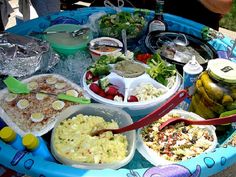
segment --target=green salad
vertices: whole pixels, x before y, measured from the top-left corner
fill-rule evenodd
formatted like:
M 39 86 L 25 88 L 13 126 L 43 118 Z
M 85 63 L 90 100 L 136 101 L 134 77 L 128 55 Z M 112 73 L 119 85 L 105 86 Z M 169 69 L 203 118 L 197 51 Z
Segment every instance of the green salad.
M 127 34 L 127 38 L 129 39 L 138 37 L 144 30 L 146 25 L 146 22 L 143 15 L 141 13 L 137 12 L 132 14 L 128 12 L 119 12 L 121 13 L 113 14 L 108 14 L 101 17 L 98 22 L 100 30 L 100 32 L 103 36 L 107 36 L 111 37 L 120 38 L 122 29 L 125 29 Z

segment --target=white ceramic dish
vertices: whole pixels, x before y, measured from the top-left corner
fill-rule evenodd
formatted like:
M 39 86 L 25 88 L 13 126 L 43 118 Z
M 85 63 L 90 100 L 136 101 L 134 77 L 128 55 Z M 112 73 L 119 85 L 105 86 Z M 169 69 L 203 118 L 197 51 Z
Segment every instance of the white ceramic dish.
M 99 116 L 103 117 L 105 121 L 109 121 L 113 120 L 118 123 L 118 126 L 121 127 L 131 124 L 133 122 L 129 114 L 122 110 L 114 107 L 100 104 L 92 103 L 93 104 L 85 105 L 80 105 L 72 106 L 68 108 L 60 114 L 57 118 L 57 123 L 56 123 L 52 133 L 51 140 L 51 149 L 52 153 L 56 159 L 64 164 L 84 169 L 104 169 L 108 168 L 113 169 L 117 169 L 129 163 L 129 161 L 133 158 L 136 146 L 135 144 L 136 138 L 135 130 L 123 133 L 127 138 L 128 142 L 128 154 L 126 158 L 121 161 L 112 163 L 97 164 L 89 163 L 83 163 L 71 160 L 60 155 L 56 150 L 54 146 L 54 141 L 53 141 L 55 133 L 55 130 L 60 123 L 62 121 L 68 118 L 70 118 L 78 114 L 88 115 Z
M 156 166 L 161 165 L 165 165 L 175 163 L 177 162 L 169 161 L 160 156 L 152 149 L 147 146 L 143 141 L 141 133 L 142 128 L 139 128 L 137 132 L 137 144 L 136 142 L 137 149 L 142 155 L 143 157 L 151 163 Z M 198 126 L 201 128 L 206 128 L 208 131 L 211 136 L 212 134 L 213 140 L 212 144 L 206 151 L 205 149 L 204 153 L 213 151 L 216 147 L 218 143 L 217 141 L 217 137 L 215 131 L 215 127 L 213 126 Z M 184 118 L 188 118 L 190 117 L 195 120 L 203 120 L 203 118 L 202 118 L 196 114 L 191 112 L 186 112 L 188 111 L 173 109 L 169 114 L 177 113 L 178 114 L 182 117 Z
M 113 45 L 121 47 L 122 48 L 118 48 L 113 51 L 107 52 L 102 52 L 98 50 L 94 49 L 91 47 L 89 47 L 89 50 L 93 59 L 98 59 L 100 56 L 105 55 L 114 55 L 121 51 L 123 46 L 122 42 L 117 39 L 108 37 L 99 37 L 101 38 L 97 38 L 90 41 L 90 44 L 96 44 L 96 43 L 109 45 Z

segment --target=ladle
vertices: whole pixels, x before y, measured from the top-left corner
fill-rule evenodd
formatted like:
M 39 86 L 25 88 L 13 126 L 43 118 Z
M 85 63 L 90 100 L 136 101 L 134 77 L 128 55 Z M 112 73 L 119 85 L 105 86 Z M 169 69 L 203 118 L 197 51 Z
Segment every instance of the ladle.
M 44 91 L 38 90 L 40 91 L 33 91 L 29 89 L 28 90 L 27 84 L 23 83 L 11 76 L 8 76 L 3 82 L 5 83 L 9 91 L 13 93 L 20 94 L 29 94 L 30 92 L 33 93 L 40 93 L 49 95 L 56 96 L 58 99 L 63 100 L 69 101 L 82 104 L 87 104 L 91 103 L 90 99 L 88 99 L 81 97 L 76 97 L 67 95 L 63 93 L 56 94 L 52 93 L 49 93 Z
M 51 31 L 37 32 L 31 32 L 30 35 L 37 35 L 41 34 L 39 35 L 48 34 L 53 34 L 62 33 L 66 33 L 71 34 L 72 37 L 77 37 L 82 35 L 86 33 L 91 29 L 87 28 L 82 28 L 77 30 L 76 30 L 69 32 L 71 31 L 64 31 L 66 30 L 60 31 Z
M 161 130 L 165 127 L 171 124 L 175 124 L 179 122 L 184 122 L 186 126 L 187 125 L 217 125 L 226 124 L 234 122 L 236 122 L 236 115 L 231 115 L 233 116 L 228 116 L 219 118 L 215 118 L 204 120 L 191 120 L 183 118 L 172 118 L 168 120 L 160 125 L 159 130 Z
M 186 90 L 181 90 L 176 93 L 166 102 L 155 110 L 143 118 L 135 122 L 134 123 L 124 127 L 116 129 L 103 129 L 95 131 L 91 133 L 91 136 L 96 136 L 107 131 L 111 131 L 113 134 L 122 133 L 128 131 L 129 131 L 143 127 L 150 124 L 155 121 L 156 121 L 162 117 L 173 109 L 188 96 L 188 94 Z

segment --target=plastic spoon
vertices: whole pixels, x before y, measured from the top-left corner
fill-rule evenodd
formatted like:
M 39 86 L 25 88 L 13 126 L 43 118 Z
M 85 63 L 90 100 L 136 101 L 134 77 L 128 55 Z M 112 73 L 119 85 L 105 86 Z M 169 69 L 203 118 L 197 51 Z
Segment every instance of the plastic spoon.
M 30 92 L 33 93 L 41 93 L 49 95 L 56 96 L 58 99 L 63 100 L 69 101 L 82 104 L 87 104 L 91 103 L 91 100 L 86 98 L 70 96 L 63 93 L 56 94 L 52 93 L 50 93 L 42 91 L 32 91 L 28 89 L 27 84 L 23 83 L 16 79 L 12 76 L 8 76 L 3 82 L 4 82 L 10 92 L 18 94 L 22 94 L 24 93 L 29 94 Z
M 236 122 L 236 115 L 231 115 L 233 116 L 229 116 L 218 118 L 214 118 L 206 120 L 192 120 L 181 118 L 172 118 L 168 120 L 160 125 L 159 130 L 161 130 L 165 127 L 171 124 L 177 123 L 179 122 L 183 122 L 187 125 L 217 125 L 226 124 L 234 122 Z
M 95 131 L 91 133 L 91 136 L 96 136 L 107 131 L 111 131 L 113 134 L 122 133 L 128 131 L 129 131 L 143 127 L 150 124 L 155 121 L 156 121 L 165 115 L 173 109 L 188 96 L 188 94 L 186 90 L 180 90 L 171 97 L 168 101 L 158 108 L 143 118 L 127 126 L 117 129 L 103 129 Z

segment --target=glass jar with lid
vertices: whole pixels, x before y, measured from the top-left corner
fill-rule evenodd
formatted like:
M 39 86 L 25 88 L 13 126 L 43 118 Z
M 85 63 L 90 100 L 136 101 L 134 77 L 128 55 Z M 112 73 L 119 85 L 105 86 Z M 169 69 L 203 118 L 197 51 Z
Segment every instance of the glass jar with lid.
M 206 119 L 220 117 L 223 115 L 227 115 L 227 112 L 233 113 L 235 109 L 235 115 L 236 113 L 236 63 L 226 59 L 215 59 L 209 61 L 206 71 L 202 72 L 196 82 L 194 94 L 193 94 L 189 110 L 190 111 L 194 112 L 202 117 Z

